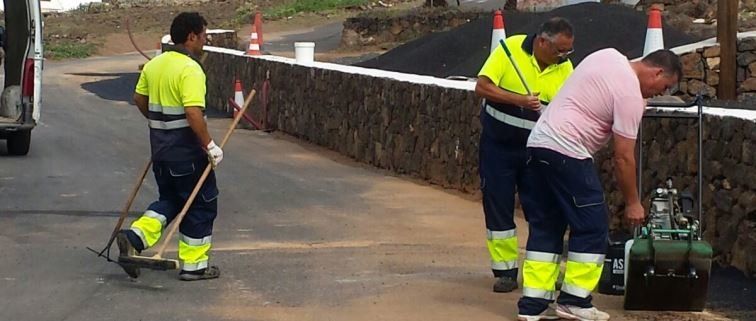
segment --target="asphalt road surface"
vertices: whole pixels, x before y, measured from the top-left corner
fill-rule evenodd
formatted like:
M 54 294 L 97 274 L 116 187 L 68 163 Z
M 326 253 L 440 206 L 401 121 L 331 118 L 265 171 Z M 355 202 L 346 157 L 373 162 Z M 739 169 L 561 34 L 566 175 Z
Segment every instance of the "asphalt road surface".
M 319 53 L 323 52 L 327 52 L 338 48 L 340 44 L 343 27 L 343 22 L 336 22 L 325 25 L 314 27 L 307 30 L 297 30 L 289 32 L 283 32 L 269 35 L 265 40 L 263 47 L 265 51 L 272 52 L 289 52 L 293 54 L 295 42 L 315 42 L 315 52 Z
M 148 158 L 148 129 L 137 109 L 126 101 L 133 89 L 133 76 L 141 59 L 137 54 L 68 62 L 47 62 L 45 73 L 43 119 L 34 131 L 30 155 L 23 157 L 8 157 L 3 142 L 0 147 L 0 320 L 24 321 L 185 320 L 515 320 L 518 293 L 492 294 L 482 214 L 478 201 L 357 164 L 330 152 L 281 135 L 237 130 L 225 149 L 225 159 L 217 171 L 221 192 L 211 263 L 221 266 L 220 279 L 196 282 L 179 282 L 176 271 L 144 271 L 140 279 L 130 280 L 119 267 L 96 256 L 85 247 L 101 248 L 107 239 L 138 172 Z M 635 313 L 621 311 L 622 297 L 597 295 L 594 303 L 614 314 L 613 320 L 723 320 L 739 308 L 716 309 L 702 313 Z M 133 219 L 158 195 L 151 175 L 133 206 Z M 211 134 L 218 140 L 230 120 L 210 119 Z M 172 239 L 166 256 L 175 257 L 176 241 Z M 743 298 L 743 293 L 735 292 L 735 298 Z M 745 287 L 740 280 L 733 287 Z

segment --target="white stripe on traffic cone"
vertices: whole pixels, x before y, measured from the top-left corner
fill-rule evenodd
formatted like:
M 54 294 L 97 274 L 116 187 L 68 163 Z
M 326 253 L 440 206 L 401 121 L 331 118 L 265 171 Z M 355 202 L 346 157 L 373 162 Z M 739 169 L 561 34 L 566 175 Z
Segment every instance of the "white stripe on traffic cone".
M 504 25 L 504 21 L 502 13 L 499 9 L 494 12 L 493 27 L 491 43 L 490 51 L 493 52 L 499 45 L 499 41 L 506 39 L 506 34 Z
M 645 40 L 643 55 L 644 57 L 649 54 L 653 52 L 664 48 L 663 33 L 661 16 L 662 14 L 660 9 L 656 8 L 652 8 L 649 12 L 649 16 L 647 32 Z
M 244 97 L 241 83 L 239 79 L 236 79 L 235 83 L 234 94 L 234 102 L 241 108 L 244 104 Z M 233 114 L 235 118 L 238 113 L 238 111 L 235 107 Z

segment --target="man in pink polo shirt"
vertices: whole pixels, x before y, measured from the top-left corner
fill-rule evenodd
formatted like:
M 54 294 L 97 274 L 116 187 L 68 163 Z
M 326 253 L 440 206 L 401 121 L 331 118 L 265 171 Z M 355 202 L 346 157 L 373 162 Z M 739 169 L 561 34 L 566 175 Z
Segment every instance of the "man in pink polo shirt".
M 608 320 L 610 315 L 593 307 L 591 293 L 599 281 L 606 251 L 608 227 L 608 213 L 599 176 L 593 162 L 593 155 L 612 139 L 614 144 L 614 160 L 615 176 L 625 201 L 625 217 L 633 225 L 642 224 L 645 212 L 637 192 L 635 152 L 635 140 L 645 108 L 645 99 L 661 94 L 678 83 L 682 68 L 678 57 L 669 50 L 661 50 L 651 53 L 640 61 L 631 62 L 615 49 L 604 49 L 587 56 L 576 69 L 535 125 L 528 140 L 528 166 L 536 173 L 533 185 L 541 188 L 525 192 L 534 194 L 520 199 L 532 200 L 532 204 L 522 204 L 533 209 L 529 214 L 530 231 L 523 268 L 523 296 L 518 303 L 519 311 L 518 320 L 527 321 L 546 319 L 550 313 L 546 311 L 556 296 L 556 284 L 566 227 L 570 228 L 568 256 L 564 280 L 557 301 L 556 314 L 562 318 L 574 320 Z

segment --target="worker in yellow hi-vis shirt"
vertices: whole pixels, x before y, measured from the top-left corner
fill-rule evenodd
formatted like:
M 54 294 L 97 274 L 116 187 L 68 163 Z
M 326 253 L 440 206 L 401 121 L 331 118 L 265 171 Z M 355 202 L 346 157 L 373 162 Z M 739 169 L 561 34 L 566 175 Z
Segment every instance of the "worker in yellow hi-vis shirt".
M 496 292 L 510 292 L 517 288 L 518 260 L 518 245 L 514 220 L 514 199 L 516 191 L 538 187 L 531 186 L 526 169 L 526 142 L 542 108 L 552 100 L 573 70 L 573 66 L 567 57 L 573 50 L 573 28 L 566 19 L 555 17 L 542 24 L 538 33 L 531 35 L 515 35 L 504 40 L 512 59 L 507 56 L 504 46 L 499 45 L 490 55 L 480 71 L 475 91 L 478 96 L 485 98 L 481 113 L 482 132 L 480 141 L 479 168 L 483 198 L 483 207 L 487 230 L 487 245 L 491 258 L 493 274 L 496 280 L 492 289 Z M 520 198 L 527 218 L 527 200 Z
M 223 153 L 209 135 L 204 114 L 205 107 L 206 79 L 204 71 L 197 60 L 206 41 L 206 31 L 207 21 L 197 12 L 183 12 L 172 21 L 170 33 L 176 47 L 152 59 L 144 66 L 135 90 L 134 100 L 141 113 L 148 119 L 154 175 L 159 188 L 159 200 L 151 204 L 145 213 L 128 228 L 118 233 L 118 245 L 122 256 L 131 255 L 155 245 L 160 240 L 163 229 L 177 216 L 210 161 L 215 168 L 223 158 Z M 183 264 L 178 279 L 188 281 L 217 278 L 221 271 L 215 266 L 210 266 L 208 254 L 211 247 L 213 223 L 217 213 L 218 192 L 214 171 L 211 171 L 180 225 L 178 255 Z M 125 271 L 132 277 L 139 277 L 139 267 L 121 264 Z

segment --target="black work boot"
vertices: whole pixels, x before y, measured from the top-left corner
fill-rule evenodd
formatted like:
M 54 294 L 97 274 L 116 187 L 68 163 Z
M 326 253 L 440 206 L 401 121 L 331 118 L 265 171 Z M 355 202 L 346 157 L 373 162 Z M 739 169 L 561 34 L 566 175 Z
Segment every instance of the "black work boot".
M 508 293 L 518 288 L 517 280 L 509 277 L 498 277 L 495 282 L 493 286 L 493 291 L 497 293 Z
M 136 255 L 138 252 L 129 239 L 128 233 L 135 233 L 130 230 L 120 230 L 117 235 L 117 245 L 119 249 L 119 257 L 127 257 Z M 140 270 L 139 267 L 131 264 L 123 263 L 121 263 L 119 259 L 118 263 L 130 277 L 134 278 L 138 278 L 140 274 Z
M 191 281 L 213 279 L 220 277 L 220 269 L 216 266 L 210 266 L 210 267 L 196 271 L 188 271 L 182 270 L 179 274 L 179 279 L 183 281 Z

